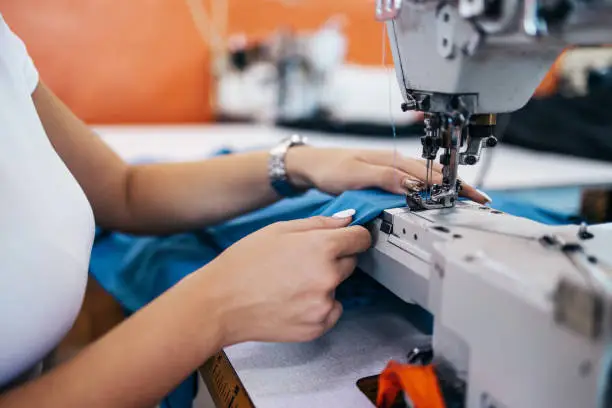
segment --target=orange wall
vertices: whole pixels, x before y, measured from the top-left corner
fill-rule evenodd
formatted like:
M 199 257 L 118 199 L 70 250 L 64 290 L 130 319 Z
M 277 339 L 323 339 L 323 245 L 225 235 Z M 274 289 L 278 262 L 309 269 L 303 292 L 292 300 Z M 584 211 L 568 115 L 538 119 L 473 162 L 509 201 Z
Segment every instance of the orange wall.
M 211 119 L 209 60 L 207 49 L 197 34 L 184 0 L 135 0 L 119 1 L 97 0 L 0 0 L 0 10 L 9 24 L 25 41 L 43 79 L 79 116 L 91 123 L 162 122 L 183 122 L 204 121 Z M 348 23 L 347 29 L 350 40 L 349 59 L 353 62 L 380 65 L 382 26 L 373 19 L 373 0 L 313 0 L 297 1 L 295 6 L 283 6 L 280 1 L 264 0 L 229 0 L 229 32 L 260 36 L 278 28 L 280 21 L 297 29 L 315 28 L 336 12 L 346 14 Z
M 208 50 L 197 34 L 184 0 L 0 0 L 0 10 L 9 24 L 25 41 L 43 79 L 80 117 L 90 123 L 151 123 L 208 121 L 212 116 L 210 100 L 212 91 Z M 347 23 L 345 28 L 349 39 L 349 62 L 373 65 L 382 64 L 382 25 L 374 20 L 374 0 L 296 0 L 282 2 L 278 0 L 229 0 L 229 33 L 243 33 L 260 38 L 284 24 L 297 29 L 314 29 L 334 14 L 345 14 Z M 546 83 L 546 90 L 554 89 L 554 79 L 551 75 Z M 206 5 L 214 0 L 203 0 Z M 283 2 L 296 5 L 283 6 Z M 386 61 L 391 62 L 389 52 Z
M 170 0 L 135 0 L 123 1 L 85 0 L 0 0 L 0 8 L 6 20 L 27 44 L 43 78 L 59 96 L 83 118 L 91 122 L 124 122 L 143 121 L 202 120 L 209 116 L 206 97 L 207 79 L 207 59 L 204 47 L 195 35 L 185 8 L 170 6 L 181 2 Z

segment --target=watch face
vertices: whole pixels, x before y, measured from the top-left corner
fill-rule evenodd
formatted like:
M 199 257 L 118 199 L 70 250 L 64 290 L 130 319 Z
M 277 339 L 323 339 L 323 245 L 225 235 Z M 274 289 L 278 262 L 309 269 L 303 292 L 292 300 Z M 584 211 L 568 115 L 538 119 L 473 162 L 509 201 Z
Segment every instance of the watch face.
M 270 170 L 270 174 L 271 178 L 276 179 L 280 179 L 285 177 L 285 172 L 283 168 L 278 166 L 279 167 L 275 166 Z
M 289 140 L 291 143 L 292 144 L 302 144 L 306 143 L 306 138 L 297 134 L 293 134 L 289 139 Z

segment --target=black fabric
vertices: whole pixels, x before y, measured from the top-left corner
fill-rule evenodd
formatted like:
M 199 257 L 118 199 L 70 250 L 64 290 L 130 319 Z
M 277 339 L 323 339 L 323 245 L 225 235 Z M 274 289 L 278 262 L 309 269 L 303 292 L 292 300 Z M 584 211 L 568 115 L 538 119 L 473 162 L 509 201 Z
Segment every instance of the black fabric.
M 276 126 L 295 130 L 316 131 L 331 134 L 350 134 L 351 136 L 374 137 L 381 137 L 388 138 L 392 133 L 392 127 L 390 122 L 378 123 L 354 121 L 339 121 L 333 118 L 331 114 L 324 109 L 319 109 L 311 117 L 292 120 L 286 120 L 280 119 L 276 121 Z M 424 133 L 424 126 L 421 122 L 407 125 L 395 125 L 396 136 L 403 138 L 421 137 Z
M 279 127 L 300 131 L 317 131 L 332 134 L 336 134 L 366 137 L 375 137 L 388 138 L 392 137 L 392 129 L 391 124 L 381 124 L 361 122 L 341 122 L 328 120 L 314 119 L 302 119 L 304 120 L 279 121 L 275 124 Z M 424 126 L 421 124 L 396 126 L 396 136 L 399 138 L 420 138 L 424 133 Z
M 522 109 L 512 114 L 509 125 L 503 135 L 503 143 L 541 151 L 554 152 L 592 159 L 607 161 L 612 161 L 612 86 L 608 83 L 600 83 L 586 96 L 574 97 L 570 98 L 557 95 L 544 99 L 533 99 Z

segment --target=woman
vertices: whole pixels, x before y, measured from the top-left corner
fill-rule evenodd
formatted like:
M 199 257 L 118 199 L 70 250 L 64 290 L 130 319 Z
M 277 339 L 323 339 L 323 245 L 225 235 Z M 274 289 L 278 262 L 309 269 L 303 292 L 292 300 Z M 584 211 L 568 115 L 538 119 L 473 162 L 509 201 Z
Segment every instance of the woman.
M 128 407 L 153 405 L 219 348 L 244 341 L 305 341 L 316 338 L 332 327 L 341 315 L 341 305 L 333 300 L 334 288 L 354 271 L 355 255 L 370 246 L 369 232 L 360 227 L 347 227 L 351 216 L 307 219 L 271 225 L 238 242 L 213 261 L 179 283 L 68 362 L 41 376 L 39 362 L 57 345 L 73 323 L 82 303 L 95 224 L 106 228 L 135 233 L 174 233 L 216 223 L 275 202 L 288 187 L 301 190 L 312 187 L 331 193 L 373 186 L 399 194 L 415 186 L 425 177 L 425 167 L 417 160 L 400 159 L 396 170 L 392 153 L 325 149 L 286 144 L 274 151 L 277 172 L 268 172 L 269 152 L 231 155 L 197 163 L 128 166 L 63 105 L 42 82 L 22 42 L 10 30 L 0 15 L 0 244 L 0 407 Z M 484 202 L 484 197 L 468 186 L 463 191 L 475 201 Z

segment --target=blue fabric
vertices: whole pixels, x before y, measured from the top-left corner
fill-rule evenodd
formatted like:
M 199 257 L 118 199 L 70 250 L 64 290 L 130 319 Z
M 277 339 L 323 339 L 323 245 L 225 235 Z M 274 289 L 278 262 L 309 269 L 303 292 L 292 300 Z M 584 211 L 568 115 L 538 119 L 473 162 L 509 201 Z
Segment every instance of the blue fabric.
M 355 209 L 356 213 L 353 219 L 352 225 L 363 225 L 374 219 L 386 209 L 406 205 L 405 197 L 377 190 L 360 190 L 356 191 L 348 191 L 333 199 L 325 206 L 312 215 L 331 216 L 337 212 L 348 209 Z
M 314 214 L 331 201 L 333 197 L 327 194 L 314 190 L 310 190 L 301 196 L 288 198 L 282 200 L 267 207 L 239 217 L 217 226 L 207 228 L 206 231 L 220 248 L 224 249 L 230 246 L 237 241 L 249 234 L 275 222 L 304 218 Z
M 184 277 L 212 260 L 220 251 L 213 242 L 208 240 L 204 234 L 181 234 L 165 237 L 138 237 L 117 233 L 98 234 L 92 252 L 90 271 L 105 289 L 114 296 L 129 313 L 137 311 Z
M 564 225 L 572 223 L 572 219 L 576 218 L 577 214 L 569 208 L 556 208 L 552 205 L 532 203 L 517 197 L 516 192 L 500 192 L 492 191 L 487 193 L 493 199 L 493 207 L 508 214 L 526 218 L 548 225 Z M 542 191 L 542 201 L 546 204 L 547 196 Z
M 357 210 L 352 224 L 364 224 L 375 218 L 385 209 L 405 205 L 404 197 L 376 190 L 352 191 L 346 192 L 337 197 L 313 190 L 301 196 L 282 200 L 268 207 L 202 231 L 163 237 L 137 237 L 124 234 L 98 230 L 93 248 L 90 267 L 92 273 L 99 283 L 121 303 L 128 314 L 136 311 L 157 297 L 184 277 L 211 261 L 223 250 L 248 234 L 274 222 L 319 215 L 330 216 L 339 211 L 351 208 Z M 512 193 L 490 192 L 497 209 L 515 215 L 552 225 L 566 224 L 571 214 L 544 208 L 512 199 Z M 376 299 L 376 293 L 382 289 L 372 285 L 360 285 L 359 281 L 349 280 L 337 291 L 337 295 L 345 307 L 356 307 Z M 178 408 L 191 406 L 195 391 L 195 376 L 192 376 L 175 390 L 164 402 L 163 407 Z

